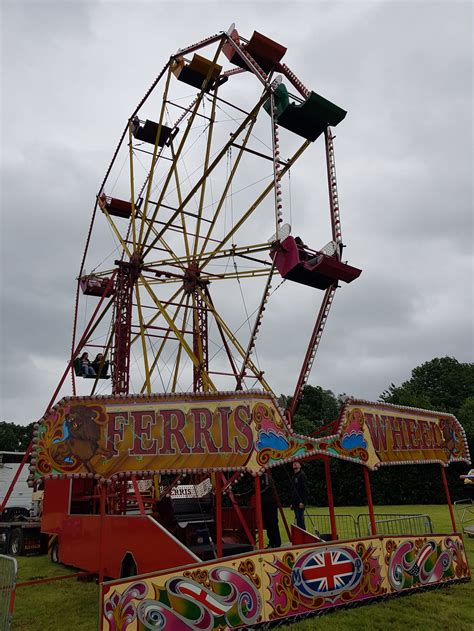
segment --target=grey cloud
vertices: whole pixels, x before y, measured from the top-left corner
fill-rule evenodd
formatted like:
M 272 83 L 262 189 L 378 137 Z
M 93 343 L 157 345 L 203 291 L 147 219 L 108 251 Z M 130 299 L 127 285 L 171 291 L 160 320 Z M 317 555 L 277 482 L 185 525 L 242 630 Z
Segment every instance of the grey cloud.
M 449 355 L 472 362 L 473 339 L 472 174 L 472 7 L 470 3 L 258 3 L 157 3 L 5 2 L 2 30 L 2 65 L 1 280 L 1 367 L 1 387 L 4 419 L 18 421 L 40 417 L 69 355 L 75 285 L 94 198 L 126 119 L 172 52 L 235 23 L 244 36 L 256 29 L 289 46 L 285 60 L 306 85 L 349 110 L 347 117 L 335 131 L 337 167 L 346 258 L 364 271 L 360 279 L 338 291 L 309 382 L 334 390 L 373 399 L 392 382 L 407 380 L 413 367 L 436 356 Z M 286 281 L 272 297 L 259 337 L 258 358 L 275 392 L 292 392 L 322 294 Z M 322 144 L 319 140 L 291 171 L 291 223 L 310 245 L 321 246 L 330 237 Z M 108 229 L 99 215 L 91 264 L 113 261 L 114 254 L 99 246 Z M 252 224 L 259 240 L 266 240 L 274 230 L 268 203 Z M 227 96 L 251 103 L 258 86 L 247 91 L 247 78 L 227 83 Z M 241 301 L 236 283 L 215 293 L 226 309 L 226 290 L 235 302 Z M 241 304 L 227 315 L 235 327 L 241 324 L 246 312 Z M 282 145 L 288 153 L 297 140 L 282 129 Z M 254 310 L 258 292 L 248 284 L 248 309 Z M 159 94 L 145 109 L 152 118 L 159 106 Z M 285 181 L 285 221 L 290 221 L 288 185 Z M 256 179 L 251 162 L 242 172 L 244 179 Z M 62 393 L 71 393 L 68 381 Z

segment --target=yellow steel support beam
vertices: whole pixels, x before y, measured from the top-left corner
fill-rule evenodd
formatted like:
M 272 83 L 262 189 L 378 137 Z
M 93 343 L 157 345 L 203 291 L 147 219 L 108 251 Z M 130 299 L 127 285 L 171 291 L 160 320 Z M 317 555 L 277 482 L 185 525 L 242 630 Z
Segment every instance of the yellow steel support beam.
M 200 259 L 203 255 L 206 247 L 217 221 L 219 215 L 224 203 L 236 172 L 252 131 L 257 119 L 255 117 L 249 126 L 242 142 L 242 145 L 232 168 L 217 206 L 213 219 L 206 236 L 200 252 Z
M 206 171 L 201 177 L 192 189 L 183 202 L 171 216 L 162 228 L 158 237 L 148 245 L 145 254 L 147 254 L 155 244 L 160 236 L 165 232 L 185 206 L 193 197 L 201 185 L 203 180 L 209 176 L 225 154 L 228 148 L 245 128 L 249 122 L 255 118 L 259 110 L 265 101 L 267 97 L 265 93 L 253 109 L 238 127 L 236 131 L 231 134 L 228 141 L 217 155 Z M 182 142 L 177 152 L 181 150 L 183 142 Z M 170 170 L 169 177 L 174 167 L 174 165 Z M 160 196 L 160 204 L 161 202 L 162 196 Z M 167 180 L 165 184 L 168 182 L 168 177 Z
M 98 201 L 99 205 L 103 211 L 113 231 L 127 256 L 131 259 L 131 253 L 126 242 L 122 238 L 120 234 L 105 205 L 98 196 Z
M 142 240 L 144 227 L 146 218 L 153 180 L 154 172 L 157 161 L 157 154 L 163 121 L 170 81 L 172 74 L 171 63 L 168 72 L 165 87 L 162 100 L 162 104 L 160 112 L 160 116 L 158 124 L 157 135 L 155 142 L 151 163 L 151 167 L 148 176 L 147 188 L 145 197 L 139 236 L 140 248 L 142 245 Z
M 180 156 L 188 135 L 190 131 L 205 92 L 202 89 L 199 94 L 194 107 L 188 120 L 187 126 L 177 150 L 176 157 L 168 173 L 164 183 L 154 212 L 149 223 L 147 231 L 143 240 L 143 245 L 145 245 L 150 234 L 150 225 L 154 222 L 160 206 L 163 200 L 170 181 L 176 168 L 177 163 L 176 161 Z M 223 39 L 217 49 L 213 62 L 210 67 L 206 79 L 210 78 L 211 74 L 224 43 Z M 144 253 L 145 257 L 160 237 L 155 237 L 151 244 L 148 245 Z M 174 215 L 173 220 L 177 215 L 181 207 Z M 164 230 L 163 229 L 159 236 L 163 234 Z M 195 191 L 193 191 L 191 197 L 194 195 Z
M 203 168 L 203 173 L 206 173 L 209 163 L 212 143 L 212 139 L 214 126 L 216 106 L 217 88 L 214 92 L 212 104 L 210 120 L 208 128 L 208 132 L 205 156 Z M 197 223 L 195 229 L 195 238 L 193 252 L 193 258 L 196 258 L 200 234 L 202 215 L 204 203 L 206 188 L 207 178 L 202 178 L 200 197 L 199 202 Z
M 227 336 L 235 348 L 241 356 L 243 360 L 245 360 L 246 352 L 230 329 L 209 301 L 204 293 L 199 288 L 198 290 L 216 320 L 220 325 Z M 272 391 L 269 385 L 263 377 L 263 373 L 254 365 L 252 361 L 248 357 L 246 365 L 253 372 L 255 377 L 266 391 L 272 393 Z
M 162 352 L 171 333 L 171 329 L 168 329 L 165 334 L 163 339 L 161 343 L 155 354 L 150 370 L 151 375 L 155 369 L 157 365 Z M 185 295 L 183 291 L 183 295 L 180 302 L 177 307 L 172 317 L 174 323 L 181 308 L 184 301 Z M 181 286 L 171 299 L 172 302 L 176 297 L 182 290 Z M 159 312 L 149 323 L 149 324 L 161 314 Z M 141 391 L 143 393 L 145 389 L 146 384 L 143 384 Z
M 142 283 L 169 326 L 174 333 L 179 342 L 186 352 L 195 366 L 199 368 L 199 360 L 194 353 L 173 321 L 167 313 L 166 310 L 152 289 L 149 283 L 142 277 Z M 209 390 L 217 391 L 217 390 L 209 376 L 204 370 L 203 372 L 203 380 L 207 383 Z
M 215 252 L 219 252 L 223 247 L 244 223 L 270 192 L 271 192 L 275 185 L 273 180 L 264 190 L 234 226 L 221 241 L 220 245 L 216 248 Z M 311 143 L 310 141 L 305 141 L 303 144 L 287 162 L 280 172 L 282 177 L 287 172 L 294 163 Z M 200 261 L 200 268 L 203 269 L 213 259 L 212 255 L 208 255 L 204 261 Z
M 131 217 L 132 236 L 133 244 L 133 249 L 135 253 L 137 247 L 136 224 L 135 194 L 134 189 L 134 170 L 133 163 L 132 124 L 129 120 L 129 157 L 130 179 L 130 194 L 132 210 Z

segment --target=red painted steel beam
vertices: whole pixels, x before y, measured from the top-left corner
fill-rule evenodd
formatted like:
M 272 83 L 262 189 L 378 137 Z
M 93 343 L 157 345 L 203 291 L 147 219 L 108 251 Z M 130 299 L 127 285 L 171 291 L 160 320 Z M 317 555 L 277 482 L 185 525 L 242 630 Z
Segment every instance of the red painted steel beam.
M 451 499 L 444 466 L 440 465 L 443 484 L 444 486 L 447 502 L 449 509 L 453 531 L 453 532 L 457 532 L 457 528 L 453 509 Z
M 325 474 L 328 505 L 330 516 L 331 532 L 331 536 L 333 540 L 337 540 L 337 527 L 335 513 L 334 501 L 332 485 L 332 481 L 330 467 L 330 462 L 328 456 L 323 458 Z
M 99 583 L 102 583 L 104 579 L 104 534 L 105 524 L 106 502 L 106 490 L 105 485 L 101 484 L 99 485 L 100 503 L 100 514 L 99 549 L 98 553 L 99 563 L 99 571 L 98 575 L 99 579 Z
M 134 489 L 135 495 L 140 512 L 141 515 L 146 515 L 142 496 L 141 495 L 136 478 L 133 474 L 131 477 L 132 483 Z
M 21 587 L 53 582 L 55 581 L 68 579 L 85 577 L 94 575 L 94 572 L 77 572 L 72 574 L 50 577 L 25 581 L 16 584 L 16 588 Z
M 304 386 L 308 378 L 314 358 L 328 315 L 333 299 L 337 284 L 331 286 L 326 289 L 318 314 L 316 321 L 307 349 L 295 390 L 288 410 L 289 414 L 290 422 L 294 414 Z
M 376 527 L 374 510 L 371 490 L 369 472 L 367 468 L 364 465 L 363 468 L 364 480 L 367 498 L 370 520 L 371 525 L 372 535 L 376 536 Z
M 232 491 L 228 491 L 228 496 L 232 503 L 235 511 L 239 519 L 248 539 L 250 544 L 254 546 L 255 544 L 255 540 L 253 536 L 250 531 L 249 527 L 245 519 Z
M 29 457 L 32 449 L 33 441 L 31 441 L 24 455 L 19 467 L 16 472 L 12 481 L 8 489 L 0 508 L 0 513 L 2 512 L 8 501 L 10 497 L 14 487 L 21 473 L 21 472 Z

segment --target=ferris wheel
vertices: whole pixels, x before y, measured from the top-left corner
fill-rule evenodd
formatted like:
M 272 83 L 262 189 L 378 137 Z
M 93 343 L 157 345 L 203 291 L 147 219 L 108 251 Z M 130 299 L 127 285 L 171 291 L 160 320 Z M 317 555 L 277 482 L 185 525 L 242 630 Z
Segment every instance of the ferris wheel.
M 86 389 L 91 393 L 209 392 L 219 390 L 272 389 L 259 358 L 259 338 L 273 294 L 286 281 L 306 285 L 309 291 L 320 292 L 321 303 L 295 385 L 291 414 L 308 377 L 339 281 L 352 282 L 362 271 L 341 261 L 343 249 L 332 130 L 345 116 L 345 111 L 306 87 L 282 60 L 287 48 L 255 31 L 248 40 L 240 35 L 233 25 L 227 30 L 173 53 L 128 120 L 97 195 L 78 277 L 70 368 L 74 395 Z M 292 236 L 287 204 L 291 204 L 291 175 L 302 155 L 311 150 L 316 140 L 324 146 L 328 195 L 328 243 L 306 246 L 303 236 Z

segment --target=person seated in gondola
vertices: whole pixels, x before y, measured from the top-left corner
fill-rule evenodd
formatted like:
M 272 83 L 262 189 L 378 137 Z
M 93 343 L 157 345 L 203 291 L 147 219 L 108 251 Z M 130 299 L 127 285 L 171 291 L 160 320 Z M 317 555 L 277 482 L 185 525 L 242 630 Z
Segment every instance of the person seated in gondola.
M 99 377 L 106 377 L 108 373 L 109 361 L 105 359 L 104 355 L 102 353 L 98 353 L 93 361 L 91 365 L 95 373 Z
M 302 240 L 299 236 L 295 237 L 295 242 L 297 246 L 299 254 L 300 261 L 301 263 L 305 262 L 310 265 L 314 265 L 320 261 L 320 255 L 312 256 L 307 250 L 308 247 Z
M 80 356 L 80 361 L 82 376 L 87 377 L 92 377 L 96 376 L 96 373 L 90 361 L 89 360 L 88 354 L 89 353 L 85 352 Z

